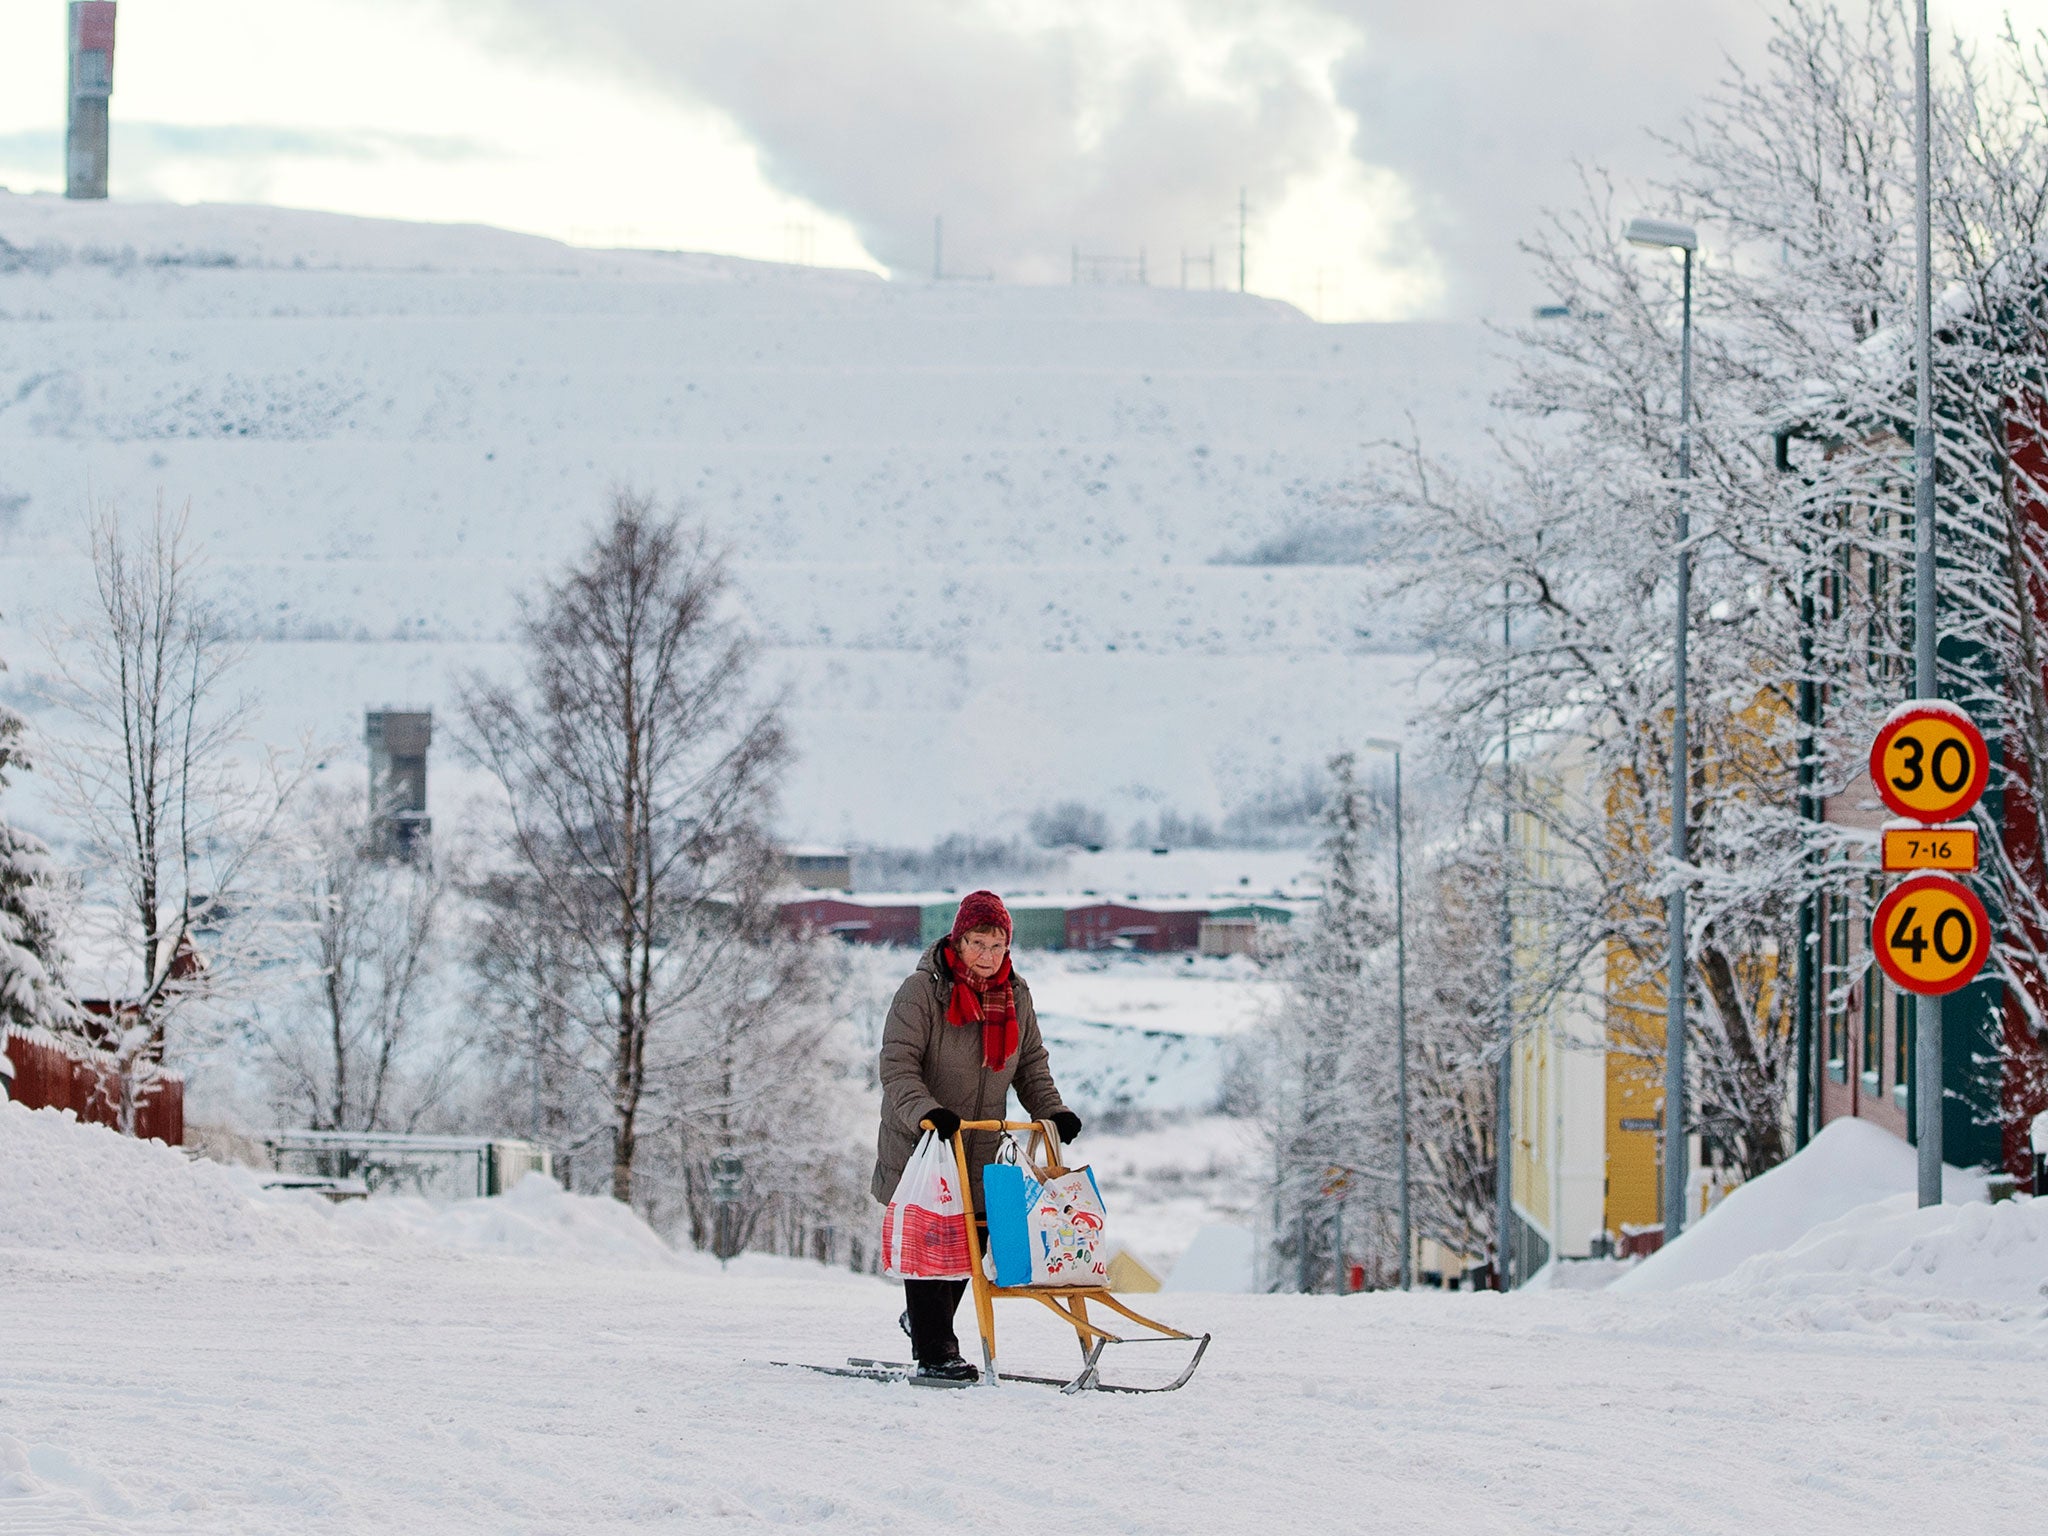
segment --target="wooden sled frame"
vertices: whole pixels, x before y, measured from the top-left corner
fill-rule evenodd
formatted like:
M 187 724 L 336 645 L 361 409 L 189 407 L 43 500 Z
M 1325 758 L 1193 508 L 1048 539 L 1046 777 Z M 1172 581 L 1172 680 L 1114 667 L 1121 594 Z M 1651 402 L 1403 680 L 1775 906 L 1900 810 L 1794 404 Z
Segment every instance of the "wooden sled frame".
M 983 1354 L 983 1383 L 993 1387 L 1003 1380 L 998 1372 L 993 1302 L 998 1299 L 1028 1299 L 1042 1304 L 1075 1330 L 1084 1363 L 1080 1374 L 1061 1388 L 1069 1394 L 1085 1390 L 1131 1390 L 1105 1387 L 1098 1378 L 1104 1347 L 1115 1344 L 1185 1341 L 1197 1346 L 1183 1373 L 1168 1386 L 1135 1390 L 1174 1390 L 1190 1379 L 1210 1341 L 1210 1335 L 1195 1336 L 1141 1315 L 1121 1302 L 1106 1286 L 998 1286 L 986 1276 L 965 1140 L 968 1131 L 1028 1132 L 1044 1156 L 1042 1165 L 1055 1176 L 1069 1171 L 1059 1163 L 1058 1135 L 1045 1122 L 963 1121 L 952 1140 L 966 1220 L 972 1290 Z M 1095 1301 L 1152 1333 L 1151 1337 L 1129 1338 L 1110 1332 L 1090 1319 L 1087 1306 Z

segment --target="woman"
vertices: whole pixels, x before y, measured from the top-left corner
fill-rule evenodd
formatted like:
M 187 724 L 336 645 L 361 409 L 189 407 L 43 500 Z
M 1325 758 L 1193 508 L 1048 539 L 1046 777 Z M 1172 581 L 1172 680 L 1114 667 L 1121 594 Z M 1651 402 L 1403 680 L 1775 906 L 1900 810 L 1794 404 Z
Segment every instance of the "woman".
M 879 1054 L 883 1099 L 872 1193 L 887 1203 L 927 1121 L 949 1142 L 963 1121 L 1003 1119 L 1012 1086 L 1029 1117 L 1053 1121 L 1063 1141 L 1075 1140 L 1083 1124 L 1062 1102 L 1049 1069 L 1029 990 L 1010 965 L 1011 916 L 995 892 L 973 891 L 961 903 L 949 935 L 929 948 L 893 998 Z M 961 1358 L 953 1321 L 966 1281 L 905 1279 L 905 1319 L 920 1377 L 977 1381 L 978 1369 Z M 981 1171 L 998 1149 L 997 1133 L 969 1132 L 966 1145 L 975 1209 L 981 1211 Z

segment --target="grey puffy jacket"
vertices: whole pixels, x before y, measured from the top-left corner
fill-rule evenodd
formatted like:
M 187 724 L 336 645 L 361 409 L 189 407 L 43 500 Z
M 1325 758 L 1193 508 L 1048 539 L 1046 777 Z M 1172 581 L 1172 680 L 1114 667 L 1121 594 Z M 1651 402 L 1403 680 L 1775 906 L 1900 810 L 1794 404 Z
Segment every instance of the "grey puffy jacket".
M 885 1203 L 892 1195 L 920 1135 L 919 1121 L 935 1107 L 944 1106 L 965 1120 L 1002 1119 L 1012 1085 L 1029 1119 L 1044 1119 L 1066 1109 L 1051 1075 L 1029 988 L 1020 975 L 1012 975 L 1019 1030 L 1019 1047 L 1002 1069 L 992 1071 L 983 1064 L 983 1029 L 979 1024 L 951 1025 L 944 1020 L 954 980 L 941 954 L 942 941 L 924 952 L 914 973 L 899 986 L 887 1017 L 880 1053 L 880 1072 L 883 1095 L 872 1194 Z M 971 1132 L 966 1140 L 976 1212 L 981 1210 L 981 1168 L 992 1159 L 1000 1142 L 994 1132 Z

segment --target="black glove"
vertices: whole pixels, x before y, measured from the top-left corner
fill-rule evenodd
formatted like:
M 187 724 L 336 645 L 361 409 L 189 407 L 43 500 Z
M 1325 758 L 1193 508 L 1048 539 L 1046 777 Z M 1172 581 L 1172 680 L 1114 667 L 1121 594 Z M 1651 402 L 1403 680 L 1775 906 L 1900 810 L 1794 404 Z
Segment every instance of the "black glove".
M 1049 1117 L 1063 1144 L 1072 1142 L 1078 1138 L 1083 1128 L 1083 1123 L 1077 1115 L 1069 1110 L 1062 1110 Z
M 923 1118 L 943 1140 L 950 1140 L 958 1131 L 961 1124 L 961 1117 L 956 1113 L 941 1106 L 928 1111 Z

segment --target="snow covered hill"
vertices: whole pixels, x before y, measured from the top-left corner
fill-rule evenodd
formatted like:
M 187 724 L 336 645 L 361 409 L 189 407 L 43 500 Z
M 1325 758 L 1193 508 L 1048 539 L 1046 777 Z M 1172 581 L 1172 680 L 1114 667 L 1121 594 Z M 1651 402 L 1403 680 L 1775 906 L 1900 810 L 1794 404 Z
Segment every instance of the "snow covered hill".
M 237 630 L 254 642 L 267 736 L 356 741 L 367 703 L 447 703 L 460 668 L 501 665 L 513 594 L 570 552 L 615 485 L 688 500 L 730 541 L 748 609 L 790 694 L 800 754 L 785 830 L 798 837 L 910 841 L 1075 795 L 1127 816 L 1163 804 L 1211 814 L 1357 735 L 1399 728 L 1417 665 L 1410 641 L 1358 566 L 1296 564 L 1344 549 L 1345 486 L 1367 441 L 1417 431 L 1439 445 L 1476 441 L 1496 368 L 1477 329 L 1441 324 L 1321 326 L 1266 300 L 1152 289 L 888 284 L 863 275 L 678 255 L 583 251 L 494 230 L 395 224 L 261 208 L 96 204 L 0 195 L 0 645 L 26 695 L 37 663 L 24 628 L 82 595 L 81 525 L 88 499 L 190 501 Z

